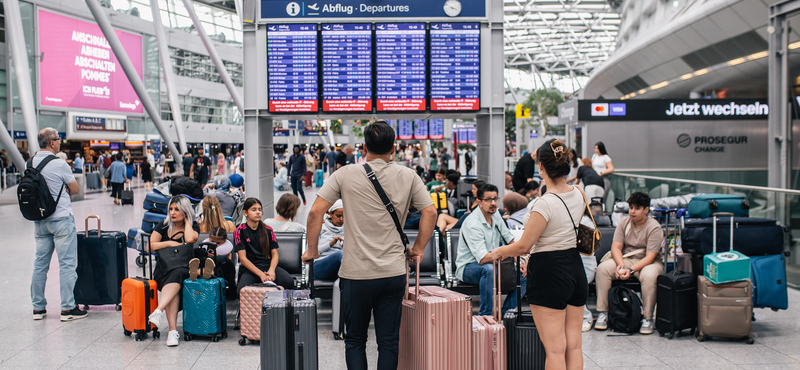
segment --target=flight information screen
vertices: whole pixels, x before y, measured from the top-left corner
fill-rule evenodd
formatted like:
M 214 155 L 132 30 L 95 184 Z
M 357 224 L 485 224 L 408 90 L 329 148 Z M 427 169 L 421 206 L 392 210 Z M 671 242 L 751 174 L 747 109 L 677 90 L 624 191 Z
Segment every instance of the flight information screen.
M 424 111 L 426 107 L 426 32 L 424 23 L 390 23 L 376 25 L 376 59 L 377 111 Z
M 480 34 L 479 23 L 431 23 L 430 28 L 431 71 L 430 82 L 431 111 L 445 111 L 458 110 L 462 111 L 479 109 L 480 85 Z
M 302 24 L 282 25 L 272 24 L 267 26 L 268 60 L 268 94 L 269 112 L 318 112 L 317 57 L 317 24 Z
M 323 111 L 329 112 L 342 111 L 372 111 L 372 24 L 323 24 L 321 28 L 322 40 L 322 89 Z

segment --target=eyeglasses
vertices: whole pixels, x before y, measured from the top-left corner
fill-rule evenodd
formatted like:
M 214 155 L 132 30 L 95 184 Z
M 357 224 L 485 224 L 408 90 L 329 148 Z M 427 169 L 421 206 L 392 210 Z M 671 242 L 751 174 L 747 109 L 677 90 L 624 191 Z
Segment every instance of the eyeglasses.
M 496 197 L 494 198 L 484 198 L 481 200 L 490 203 L 497 203 L 499 200 L 500 199 Z

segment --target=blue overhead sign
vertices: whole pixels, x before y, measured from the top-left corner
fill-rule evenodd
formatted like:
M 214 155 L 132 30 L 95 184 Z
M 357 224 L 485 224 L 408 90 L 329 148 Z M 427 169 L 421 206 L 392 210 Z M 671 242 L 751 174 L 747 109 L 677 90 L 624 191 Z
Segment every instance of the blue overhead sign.
M 327 19 L 336 18 L 452 18 L 485 17 L 486 11 L 485 0 L 440 0 L 432 2 L 428 0 L 325 0 L 318 1 L 312 0 L 301 1 L 280 0 L 261 0 L 261 19 L 323 18 Z

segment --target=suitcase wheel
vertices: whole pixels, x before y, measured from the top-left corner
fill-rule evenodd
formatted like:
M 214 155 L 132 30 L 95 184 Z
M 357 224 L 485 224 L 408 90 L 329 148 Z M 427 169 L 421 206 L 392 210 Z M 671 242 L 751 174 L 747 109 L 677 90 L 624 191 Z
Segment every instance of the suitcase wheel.
M 214 335 L 211 337 L 211 341 L 214 342 L 218 342 L 220 338 L 219 335 Z
M 754 340 L 752 337 L 748 337 L 746 338 L 746 342 L 749 346 L 750 345 L 754 344 L 755 341 Z
M 707 336 L 702 335 L 698 335 L 697 338 L 698 342 L 704 342 L 707 338 Z
M 777 308 L 772 308 L 770 309 L 774 312 L 778 312 L 780 310 Z
M 344 335 L 342 333 L 338 333 L 334 332 L 333 335 L 334 340 L 342 340 L 344 339 Z
M 675 332 L 671 332 L 668 337 L 669 340 L 672 340 L 674 338 L 675 334 Z
M 137 332 L 135 336 L 135 340 L 138 341 L 140 341 L 146 338 L 146 333 L 141 332 Z
M 88 305 L 84 305 L 83 308 L 84 311 L 88 311 L 90 310 L 90 306 Z
M 153 338 L 155 339 L 160 338 L 160 332 L 156 329 L 154 329 L 152 333 L 153 333 Z
M 132 334 L 132 332 L 127 330 L 124 330 L 124 335 L 127 336 L 131 336 Z
M 136 257 L 135 262 L 138 267 L 144 267 L 145 265 L 145 261 L 144 256 L 140 255 L 141 256 Z
M 695 332 L 695 328 L 691 328 L 690 331 L 690 335 L 694 336 Z
M 240 346 L 245 346 L 247 342 L 247 341 L 245 337 L 242 337 L 238 342 Z
M 185 334 L 184 335 L 184 340 L 187 341 L 187 342 L 192 340 L 192 335 L 191 335 L 187 333 Z
M 223 330 L 222 335 L 221 333 L 221 338 L 227 338 L 228 334 L 227 335 L 227 330 Z
M 115 305 L 115 311 L 121 311 L 122 308 L 120 304 L 116 304 L 118 305 Z

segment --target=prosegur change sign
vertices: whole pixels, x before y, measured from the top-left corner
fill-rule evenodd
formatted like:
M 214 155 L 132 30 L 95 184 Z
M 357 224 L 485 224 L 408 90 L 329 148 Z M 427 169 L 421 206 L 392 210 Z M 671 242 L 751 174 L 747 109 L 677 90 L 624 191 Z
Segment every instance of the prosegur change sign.
M 38 13 L 40 60 L 40 105 L 45 106 L 88 109 L 129 113 L 143 113 L 143 107 L 103 34 L 97 25 L 39 9 Z M 141 79 L 143 74 L 142 61 L 142 36 L 120 31 L 115 31 Z
M 574 102 L 570 102 L 559 105 L 559 123 L 568 123 L 580 121 L 644 121 L 707 120 L 738 120 L 767 119 L 769 114 L 769 107 L 765 100 L 751 99 L 671 99 L 635 100 L 620 101 L 608 100 L 577 100 L 577 116 Z

